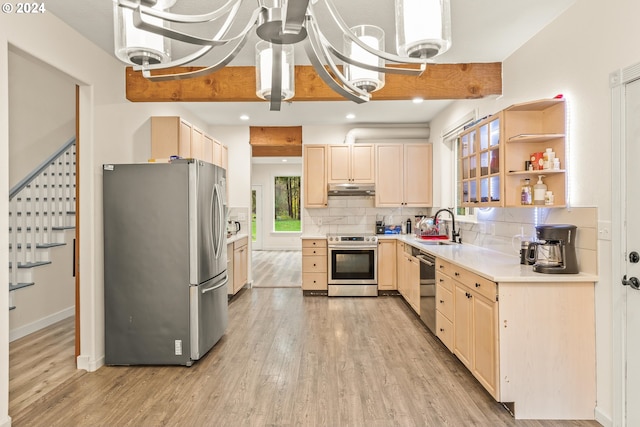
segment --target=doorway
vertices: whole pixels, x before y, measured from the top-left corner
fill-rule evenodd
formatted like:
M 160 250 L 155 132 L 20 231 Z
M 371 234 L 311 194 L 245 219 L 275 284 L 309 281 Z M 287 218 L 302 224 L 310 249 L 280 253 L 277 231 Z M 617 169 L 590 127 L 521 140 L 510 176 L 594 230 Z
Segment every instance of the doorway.
M 252 249 L 257 250 L 262 250 L 262 223 L 263 225 L 262 216 L 262 185 L 252 185 L 252 196 L 251 219 L 251 227 Z
M 640 358 L 640 337 L 637 333 L 637 326 L 640 321 L 640 291 L 636 282 L 631 278 L 640 278 L 640 265 L 633 252 L 640 252 L 640 223 L 636 213 L 640 205 L 640 191 L 637 186 L 640 174 L 635 164 L 640 155 L 640 65 L 635 65 L 611 74 L 612 100 L 612 242 L 611 248 L 612 270 L 611 274 L 613 325 L 613 394 L 614 398 L 613 425 L 630 426 L 640 425 L 640 408 L 635 402 L 635 398 L 640 392 L 640 365 L 634 362 Z

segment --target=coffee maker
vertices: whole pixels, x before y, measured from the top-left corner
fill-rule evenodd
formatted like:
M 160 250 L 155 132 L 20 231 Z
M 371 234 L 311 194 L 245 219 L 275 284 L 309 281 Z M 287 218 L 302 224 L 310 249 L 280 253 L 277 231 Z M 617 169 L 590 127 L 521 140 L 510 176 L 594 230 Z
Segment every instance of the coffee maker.
M 579 273 L 575 247 L 576 226 L 567 224 L 536 225 L 536 237 L 538 241 L 530 243 L 527 253 L 527 261 L 533 264 L 533 270 L 537 272 L 551 274 L 574 274 Z

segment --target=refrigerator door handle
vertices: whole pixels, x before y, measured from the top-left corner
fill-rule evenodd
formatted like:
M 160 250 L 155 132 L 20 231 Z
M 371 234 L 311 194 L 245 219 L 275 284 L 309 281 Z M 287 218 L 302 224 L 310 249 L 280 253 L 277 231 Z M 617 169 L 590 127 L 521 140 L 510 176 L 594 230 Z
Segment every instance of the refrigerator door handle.
M 222 253 L 222 249 L 224 234 L 223 232 L 225 223 L 223 202 L 219 185 L 215 183 L 214 188 L 214 194 L 217 200 L 218 211 L 217 220 L 218 218 L 217 231 L 217 235 L 214 237 L 217 238 L 217 247 L 214 243 L 214 254 L 216 259 L 220 258 Z
M 228 276 L 218 284 L 212 287 L 205 289 L 200 292 L 203 294 L 205 294 L 212 291 L 216 290 L 222 287 L 228 283 Z

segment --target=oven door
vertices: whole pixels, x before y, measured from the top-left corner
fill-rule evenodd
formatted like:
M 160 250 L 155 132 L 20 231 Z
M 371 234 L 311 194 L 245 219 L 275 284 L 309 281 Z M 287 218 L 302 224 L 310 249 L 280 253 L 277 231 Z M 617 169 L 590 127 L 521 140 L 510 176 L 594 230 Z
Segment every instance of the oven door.
M 335 247 L 329 247 L 328 258 L 328 268 L 329 272 L 328 283 L 331 284 L 357 285 L 362 284 L 377 284 L 377 247 L 373 248 L 361 247 L 337 246 Z

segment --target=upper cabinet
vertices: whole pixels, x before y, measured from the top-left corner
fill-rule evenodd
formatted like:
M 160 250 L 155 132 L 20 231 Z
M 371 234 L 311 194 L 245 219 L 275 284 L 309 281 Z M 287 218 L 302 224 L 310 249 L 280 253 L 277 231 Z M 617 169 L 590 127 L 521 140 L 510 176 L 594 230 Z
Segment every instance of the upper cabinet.
M 328 203 L 326 158 L 327 146 L 323 145 L 303 145 L 303 156 L 304 208 L 322 208 L 326 207 Z
M 529 179 L 531 184 L 535 186 L 539 175 L 543 175 L 543 181 L 547 187 L 547 191 L 551 191 L 553 195 L 553 203 L 544 206 L 549 207 L 566 207 L 566 108 L 564 99 L 547 99 L 514 105 L 504 110 L 505 169 L 506 173 L 505 186 L 505 207 L 521 206 L 520 190 L 524 179 Z M 525 161 L 531 161 L 532 155 L 537 158 L 542 157 L 549 147 L 554 154 L 555 161 L 551 160 L 543 165 L 544 169 L 530 170 L 525 170 Z
M 526 207 L 541 206 L 523 204 L 521 196 L 522 186 L 527 178 L 533 187 L 538 180 L 538 175 L 543 175 L 543 181 L 547 188 L 553 195 L 552 201 L 542 206 L 551 207 L 562 207 L 566 205 L 566 170 L 564 169 L 566 136 L 565 131 L 565 103 L 563 99 L 547 99 L 514 105 L 473 125 L 462 133 L 458 142 L 458 200 L 461 206 L 477 206 Z M 538 158 L 542 158 L 547 149 L 554 153 L 555 160 L 537 163 Z M 526 165 L 532 158 L 536 159 L 533 169 L 527 169 Z
M 489 117 L 470 128 L 460 136 L 458 144 L 458 189 L 461 205 L 466 206 L 476 206 L 479 202 L 484 206 L 502 206 L 502 182 L 501 159 L 502 147 L 501 132 L 502 114 Z
M 432 206 L 432 144 L 384 144 L 376 145 L 376 159 L 375 176 L 376 190 L 375 203 L 377 207 L 396 207 L 400 206 L 415 207 L 427 207 Z
M 328 183 L 374 183 L 374 145 L 350 144 L 344 145 L 329 145 L 327 162 L 328 170 Z
M 182 158 L 192 158 L 201 160 L 224 167 L 223 151 L 223 147 L 221 143 L 188 122 L 181 118 L 176 116 L 159 116 L 157 117 L 151 117 L 151 158 L 156 159 L 168 159 L 172 156 L 178 155 Z

